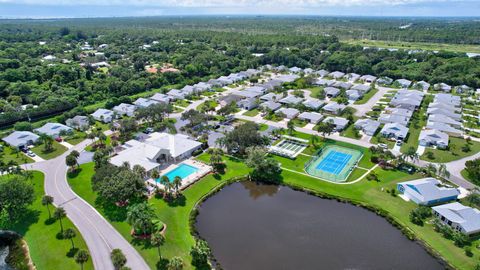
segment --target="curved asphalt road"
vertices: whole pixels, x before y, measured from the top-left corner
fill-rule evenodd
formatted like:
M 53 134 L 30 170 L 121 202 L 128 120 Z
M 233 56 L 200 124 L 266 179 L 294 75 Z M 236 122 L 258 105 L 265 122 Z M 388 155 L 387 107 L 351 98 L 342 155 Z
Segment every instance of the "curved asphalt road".
M 65 163 L 65 158 L 73 149 L 81 152 L 92 140 L 85 140 L 57 158 L 46 161 L 23 165 L 26 169 L 42 171 L 45 175 L 45 192 L 54 198 L 54 205 L 63 207 L 66 211 L 68 217 L 75 225 L 83 237 L 89 249 L 91 258 L 93 262 L 95 269 L 106 270 L 114 269 L 110 259 L 110 253 L 112 249 L 117 248 L 121 249 L 127 258 L 127 264 L 131 269 L 138 270 L 150 269 L 149 267 L 134 247 L 117 232 L 108 221 L 105 220 L 95 209 L 73 192 L 66 179 L 67 167 Z

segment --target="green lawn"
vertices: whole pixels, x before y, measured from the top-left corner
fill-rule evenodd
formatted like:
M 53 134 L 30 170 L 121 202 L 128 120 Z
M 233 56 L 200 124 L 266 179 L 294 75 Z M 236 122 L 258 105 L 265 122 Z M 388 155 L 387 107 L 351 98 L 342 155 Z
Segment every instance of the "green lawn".
M 263 123 L 259 125 L 259 131 L 266 131 L 267 130 L 269 126 L 267 124 L 263 124 Z
M 64 138 L 65 141 L 73 145 L 75 145 L 81 142 L 86 139 L 86 134 L 85 132 L 77 131 L 75 130 L 73 134 L 65 137 Z
M 181 107 L 186 107 L 192 102 L 189 102 L 189 101 L 185 99 L 180 99 L 182 100 L 176 100 L 174 103 L 174 105 Z
M 425 99 L 430 99 L 433 97 L 429 96 L 426 96 L 423 101 L 419 110 L 415 112 L 410 121 L 409 132 L 407 140 L 402 144 L 401 149 L 400 149 L 402 153 L 406 153 L 407 150 L 411 147 L 417 149 L 418 145 L 418 140 L 421 130 L 426 124 L 427 119 L 426 115 L 428 104 L 427 100 Z M 414 124 L 415 118 L 419 119 L 418 120 L 418 124 L 416 127 Z
M 259 114 L 261 112 L 257 109 L 252 109 L 254 110 L 247 111 L 244 113 L 243 114 L 243 115 L 251 117 L 253 117 Z
M 53 144 L 53 150 L 48 152 L 44 151 L 44 145 L 42 144 L 38 145 L 31 149 L 33 152 L 39 156 L 44 159 L 51 159 L 61 155 L 62 154 L 67 151 L 67 148 L 56 141 L 54 140 L 52 146 Z
M 350 138 L 357 139 L 361 138 L 361 134 L 359 132 L 355 133 L 355 129 L 354 124 L 350 124 L 346 129 L 342 131 L 340 135 L 346 137 Z
M 472 177 L 470 177 L 470 176 L 466 170 L 467 169 L 463 169 L 461 172 L 461 174 L 463 177 L 464 178 L 469 181 L 473 183 L 474 183 Z
M 423 160 L 432 161 L 438 163 L 443 163 L 452 161 L 476 154 L 476 153 L 480 152 L 480 142 L 475 141 L 471 140 L 470 145 L 471 151 L 467 152 L 463 152 L 462 148 L 467 142 L 464 138 L 450 137 L 449 142 L 449 149 L 445 150 L 429 148 L 426 149 L 424 154 L 420 158 Z M 435 155 L 433 159 L 429 159 L 426 154 L 427 152 L 431 152 Z
M 41 199 L 44 194 L 44 175 L 40 172 L 34 171 L 32 181 L 34 187 L 36 198 L 34 202 L 29 208 L 30 213 L 18 223 L 9 228 L 23 235 L 28 244 L 31 257 L 35 265 L 36 269 L 40 270 L 61 269 L 80 269 L 79 265 L 77 265 L 72 257 L 66 257 L 71 248 L 71 244 L 69 240 L 60 240 L 56 237 L 60 230 L 59 222 L 57 221 L 50 223 L 49 220 L 47 208 L 41 204 Z M 74 239 L 75 246 L 81 249 L 89 250 L 80 233 L 76 229 L 77 235 Z M 64 228 L 75 228 L 71 221 L 67 218 L 62 220 Z M 84 270 L 93 269 L 93 265 L 91 259 L 84 265 Z M 54 208 L 52 205 L 49 210 L 54 213 Z
M 359 105 L 364 104 L 372 97 L 378 92 L 378 89 L 372 89 L 368 92 L 358 100 L 353 103 Z
M 315 98 L 317 98 L 320 91 L 324 89 L 324 87 L 317 86 L 317 87 L 308 88 L 308 90 L 312 91 L 311 92 L 311 96 Z
M 93 147 L 95 143 L 93 143 L 91 144 L 86 147 L 85 148 L 86 151 L 90 151 L 90 152 L 94 151 Z M 105 143 L 107 146 L 111 144 L 111 135 L 107 136 L 106 135 L 106 139 Z
M 7 164 L 12 161 L 16 163 L 17 164 L 22 164 L 31 163 L 35 161 L 29 157 L 23 153 L 24 152 L 18 151 L 16 154 L 13 149 L 7 145 L 3 144 L 0 144 L 1 145 L 3 146 L 3 150 L 4 151 L 0 152 L 0 157 L 3 162 Z
M 417 174 L 411 175 L 395 170 L 387 171 L 377 167 L 374 172 L 379 176 L 380 182 L 363 180 L 349 185 L 338 185 L 286 170 L 282 172 L 282 183 L 301 189 L 308 190 L 319 195 L 342 198 L 358 204 L 379 209 L 379 213 L 390 216 L 391 220 L 401 225 L 409 235 L 415 236 L 426 243 L 437 251 L 457 269 L 472 269 L 480 255 L 480 250 L 472 248 L 475 260 L 467 257 L 462 249 L 455 247 L 452 241 L 444 239 L 441 235 L 435 232 L 429 223 L 422 227 L 412 224 L 409 220 L 409 212 L 417 206 L 413 203 L 405 201 L 397 196 L 392 196 L 386 191 L 396 187 L 396 183 L 422 177 Z M 188 253 L 194 241 L 189 226 L 190 214 L 197 202 L 202 199 L 212 190 L 226 182 L 230 178 L 247 174 L 249 169 L 241 161 L 225 157 L 226 167 L 225 174 L 217 176 L 208 175 L 184 191 L 185 199 L 178 202 L 169 204 L 160 199 L 152 198 L 149 202 L 155 209 L 160 219 L 167 224 L 166 244 L 161 249 L 166 258 L 174 256 L 181 256 L 186 264 L 186 269 L 193 269 L 189 263 L 191 259 Z M 76 193 L 95 206 L 96 196 L 91 190 L 90 178 L 93 173 L 93 163 L 81 165 L 82 171 L 76 176 L 69 179 L 70 184 Z M 125 221 L 110 221 L 120 233 L 136 247 L 152 268 L 159 259 L 155 249 L 137 241 L 132 241 L 130 234 L 130 227 Z M 297 171 L 303 171 L 304 163 L 309 160 L 309 156 L 299 155 L 296 160 L 292 160 L 275 156 L 274 158 L 282 162 L 282 166 Z M 366 151 L 364 156 L 360 162 L 361 167 L 370 168 L 374 165 L 369 160 L 370 152 Z M 348 180 L 352 180 L 362 175 L 366 171 L 358 169 L 353 171 Z M 196 158 L 207 163 L 209 159 L 208 154 L 203 154 Z M 97 205 L 97 209 L 108 218 L 108 213 Z M 304 152 L 313 152 L 316 148 L 311 146 Z M 352 147 L 359 147 L 338 142 L 337 144 Z M 310 135 L 299 133 L 298 137 L 307 137 Z M 473 245 L 478 245 L 478 241 Z
M 357 45 L 373 47 L 392 48 L 404 49 L 406 50 L 417 49 L 434 51 L 438 51 L 443 50 L 447 51 L 471 53 L 480 53 L 480 49 L 478 45 L 458 44 L 433 43 L 419 42 L 390 41 L 373 40 L 361 39 L 363 40 L 345 40 L 344 42 Z
M 294 125 L 297 127 L 302 127 L 306 126 L 308 122 L 307 121 L 301 120 L 297 118 L 294 119 L 289 121 L 293 121 Z
M 383 143 L 387 145 L 389 149 L 392 149 L 394 147 L 395 143 L 394 141 L 389 140 L 383 136 L 379 133 L 378 133 L 370 139 L 370 143 L 374 144 L 378 144 Z

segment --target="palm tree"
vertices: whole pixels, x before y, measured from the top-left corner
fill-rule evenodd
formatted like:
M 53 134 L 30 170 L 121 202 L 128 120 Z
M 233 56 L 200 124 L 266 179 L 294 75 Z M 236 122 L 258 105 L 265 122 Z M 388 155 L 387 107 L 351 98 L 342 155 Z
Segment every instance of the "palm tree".
M 164 244 L 165 240 L 164 236 L 162 235 L 160 231 L 156 231 L 152 236 L 150 240 L 152 245 L 157 247 L 158 253 L 160 259 L 162 258 L 161 253 L 160 247 Z
M 64 231 L 63 236 L 65 239 L 69 239 L 70 240 L 72 245 L 72 249 L 74 249 L 75 248 L 73 240 L 73 238 L 77 237 L 76 236 L 76 231 L 74 229 L 70 228 L 69 228 Z
M 41 134 L 39 138 L 39 140 L 43 142 L 44 146 L 45 153 L 46 152 L 52 151 L 53 147 L 53 138 L 49 136 L 46 134 Z
M 153 220 L 156 216 L 152 208 L 146 203 L 140 203 L 142 204 L 137 204 L 129 207 L 127 213 L 127 217 L 126 221 L 133 226 L 134 231 L 141 231 L 145 235 L 149 233 L 152 228 L 153 224 Z
M 61 233 L 63 233 L 63 227 L 62 220 L 65 216 L 66 218 L 66 212 L 63 207 L 59 207 L 55 210 L 54 214 L 54 218 L 58 220 L 59 220 L 61 228 Z
M 447 169 L 447 168 L 445 164 L 440 164 L 438 170 L 439 177 L 440 176 L 444 178 L 447 179 L 450 177 L 450 173 Z
M 78 151 L 74 150 L 69 154 L 76 158 L 77 158 L 81 155 L 80 154 Z
M 175 176 L 174 180 L 173 181 L 173 185 L 175 190 L 175 194 L 176 198 L 178 196 L 180 187 L 182 183 L 182 180 L 180 176 Z
M 315 135 L 311 135 L 310 138 L 310 144 L 314 147 L 316 147 L 316 145 L 318 142 L 318 137 Z
M 138 165 L 134 165 L 132 169 L 133 172 L 138 175 L 142 178 L 145 178 L 147 174 L 146 169 L 143 167 L 137 164 Z
M 183 261 L 180 257 L 176 256 L 171 259 L 167 265 L 167 270 L 182 270 L 183 268 Z
M 111 252 L 111 256 L 112 264 L 114 265 L 114 269 L 119 270 L 117 269 L 122 269 L 122 267 L 126 264 L 127 260 L 127 259 L 123 253 L 120 249 L 113 249 Z
M 425 171 L 431 176 L 435 176 L 437 172 L 437 168 L 434 164 L 430 163 L 428 163 L 425 167 Z
M 49 216 L 49 219 L 51 219 L 51 213 L 49 207 L 49 205 L 53 203 L 54 202 L 54 198 L 53 197 L 48 195 L 44 195 L 42 198 L 42 205 L 45 205 L 47 208 Z
M 168 192 L 169 194 L 169 188 L 170 178 L 169 180 L 168 176 L 164 175 L 160 178 L 160 182 L 164 187 L 164 199 L 166 195 Z
M 78 264 L 80 264 L 82 270 L 83 270 L 83 265 L 88 261 L 89 257 L 89 255 L 87 251 L 85 250 L 79 250 L 76 255 L 75 258 L 75 262 Z
M 294 134 L 292 133 L 295 132 L 295 125 L 293 121 L 294 120 L 291 120 L 287 122 L 287 124 L 288 134 L 290 135 Z
M 66 165 L 70 167 L 73 172 L 76 168 L 78 164 L 76 157 L 70 154 L 68 155 L 67 155 L 65 159 Z
M 413 147 L 409 147 L 407 150 L 407 152 L 405 154 L 406 159 L 410 159 L 413 163 L 414 162 L 419 159 L 419 155 L 417 153 L 415 148 Z

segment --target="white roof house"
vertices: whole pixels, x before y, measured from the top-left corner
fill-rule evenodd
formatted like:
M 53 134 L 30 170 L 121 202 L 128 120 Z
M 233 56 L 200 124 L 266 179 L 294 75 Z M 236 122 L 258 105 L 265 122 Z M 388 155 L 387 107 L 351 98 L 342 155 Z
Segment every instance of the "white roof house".
M 460 107 L 461 105 L 461 98 L 460 96 L 456 96 L 449 94 L 443 93 L 439 93 L 434 96 L 434 102 L 442 103 L 452 105 L 456 107 Z
M 458 231 L 466 235 L 476 234 L 476 233 L 480 232 L 480 211 L 477 209 L 471 207 L 465 206 L 457 202 L 432 207 L 433 215 L 445 224 Z
M 398 140 L 404 140 L 406 137 L 409 131 L 409 129 L 403 125 L 396 123 L 386 123 L 380 132 L 384 137 L 394 138 Z
M 278 77 L 277 76 L 277 80 L 281 81 L 283 83 L 287 83 L 292 82 L 299 78 L 301 78 L 297 75 L 292 74 L 288 75 L 282 75 Z
M 453 127 L 458 129 L 462 128 L 462 123 L 447 116 L 439 114 L 430 114 L 428 118 L 428 122 L 438 122 L 447 124 Z
M 338 104 L 337 102 L 333 102 L 329 103 L 323 107 L 323 110 L 330 113 L 335 114 L 340 114 L 346 107 L 346 106 L 342 104 Z
M 101 122 L 108 123 L 112 121 L 114 117 L 115 113 L 113 111 L 106 109 L 100 108 L 102 109 L 98 109 L 93 113 L 91 114 L 94 119 Z
M 447 124 L 440 122 L 429 122 L 427 121 L 426 129 L 430 129 L 442 131 L 448 134 L 453 136 L 460 137 L 462 136 L 462 131 L 451 126 Z
M 268 102 L 261 103 L 260 106 L 261 107 L 268 110 L 273 111 L 275 111 L 279 109 L 282 105 L 279 103 L 272 101 L 266 101 Z
M 90 125 L 89 120 L 87 116 L 80 116 L 78 115 L 74 117 L 67 119 L 65 122 L 67 126 L 77 129 L 82 130 L 88 129 L 88 128 Z
M 419 81 L 419 82 L 414 83 L 413 87 L 417 89 L 423 90 L 425 91 L 429 89 L 430 88 L 430 84 L 427 82 L 423 81 Z
M 347 90 L 345 93 L 347 96 L 349 100 L 354 101 L 358 100 L 362 95 L 359 91 L 355 90 Z
M 339 71 L 336 71 L 332 72 L 328 75 L 335 79 L 339 79 L 343 77 L 344 75 L 345 77 L 345 73 Z
M 283 95 L 281 94 L 276 94 L 272 92 L 270 92 L 260 97 L 259 99 L 263 101 L 278 101 L 283 98 Z
M 316 124 L 320 122 L 323 118 L 323 115 L 319 113 L 315 112 L 302 112 L 302 113 L 298 115 L 298 117 L 300 120 L 304 120 L 310 122 L 308 123 Z
M 365 93 L 369 91 L 370 91 L 371 87 L 370 85 L 360 84 L 356 84 L 358 85 L 354 85 L 351 89 L 351 90 L 355 90 Z
M 125 115 L 129 116 L 129 117 L 133 116 L 137 108 L 134 105 L 125 103 L 122 103 L 114 107 L 113 108 L 112 110 L 117 113 L 117 114 L 122 116 Z
M 167 92 L 168 97 L 169 96 L 174 100 L 181 99 L 185 99 L 186 95 L 186 93 L 185 93 L 180 90 L 176 89 L 171 89 L 171 90 Z
M 159 102 L 155 100 L 151 99 L 142 98 L 138 98 L 137 100 L 133 102 L 134 105 L 140 108 L 146 108 L 152 105 L 159 104 Z
M 449 117 L 457 121 L 458 121 L 462 119 L 462 115 L 451 111 L 447 109 L 437 108 L 429 108 L 427 109 L 427 113 L 428 115 L 435 114 L 444 115 Z
M 445 187 L 442 186 L 440 181 L 434 178 L 424 178 L 420 179 L 411 181 L 403 182 L 397 184 L 397 190 L 406 197 L 416 203 L 420 205 L 432 205 L 454 200 L 457 199 L 458 195 L 460 194 L 459 190 L 455 188 Z
M 10 134 L 2 139 L 2 140 L 8 144 L 13 147 L 22 148 L 26 146 L 31 145 L 37 142 L 39 138 L 39 136 L 29 131 L 15 131 Z
M 316 85 L 325 86 L 332 86 L 335 82 L 335 80 L 329 80 L 320 78 L 316 80 L 315 80 L 314 84 Z
M 293 73 L 298 73 L 302 72 L 302 69 L 298 67 L 294 66 L 296 67 L 293 67 L 289 68 L 289 71 Z
M 424 93 L 420 91 L 414 90 L 398 90 L 396 94 L 392 99 L 389 104 L 394 107 L 398 107 L 413 110 L 420 106 L 424 96 Z
M 349 73 L 344 76 L 351 82 L 354 82 L 358 80 L 361 76 L 361 75 L 354 73 Z
M 348 125 L 349 121 L 345 118 L 339 117 L 334 117 L 328 116 L 330 117 L 325 118 L 322 122 L 326 123 L 329 122 L 333 123 L 336 131 L 340 131 L 344 129 Z
M 171 135 L 173 134 L 155 132 L 155 133 L 150 134 L 149 138 L 142 142 L 135 140 L 127 141 L 124 146 L 126 149 L 120 152 L 115 156 L 110 159 L 110 163 L 116 166 L 120 166 L 127 162 L 132 166 L 139 165 L 146 169 L 145 170 L 150 171 L 158 167 L 163 163 L 190 157 L 194 151 L 201 148 L 202 143 L 189 139 L 187 136 L 180 134 Z
M 309 108 L 313 110 L 319 110 L 324 104 L 324 102 L 317 99 L 307 99 L 303 102 L 303 106 L 304 105 Z
M 438 84 L 434 84 L 433 89 L 437 91 L 450 92 L 452 88 L 450 85 L 443 83 L 436 83 Z
M 365 82 L 366 83 L 372 83 L 376 81 L 377 79 L 378 78 L 372 75 L 364 75 L 360 77 L 360 80 Z
M 346 90 L 350 89 L 353 85 L 352 83 L 340 81 L 338 81 L 333 84 L 334 87 L 341 88 Z
M 235 95 L 240 96 L 246 98 L 256 98 L 262 95 L 262 93 L 261 92 L 257 92 L 245 90 L 240 90 L 242 91 L 236 91 L 232 93 Z
M 403 125 L 403 126 L 407 126 L 409 122 L 410 118 L 410 117 L 401 115 L 391 114 L 381 113 L 379 117 L 378 116 L 378 121 L 381 123 L 387 124 L 388 123 L 395 123 Z
M 293 108 L 282 108 L 277 111 L 283 114 L 284 114 L 287 119 L 293 119 L 298 116 L 300 112 L 297 109 Z
M 422 146 L 436 146 L 439 148 L 444 149 L 448 147 L 449 139 L 449 135 L 441 131 L 432 129 L 426 129 L 428 130 L 423 130 L 420 132 L 419 139 L 419 144 Z
M 257 86 L 253 86 L 245 89 L 244 91 L 256 92 L 261 94 L 263 95 L 266 91 L 267 90 L 264 86 L 256 85 Z
M 376 132 L 381 124 L 380 122 L 370 119 L 360 119 L 355 122 L 354 127 L 358 129 L 361 129 L 365 134 L 369 136 L 373 136 Z
M 322 69 L 323 70 L 316 71 L 315 74 L 320 75 L 318 76 L 323 77 L 329 74 L 330 72 L 326 70 Z
M 340 89 L 333 87 L 325 87 L 324 90 L 326 96 L 331 97 L 335 97 L 339 95 L 341 91 L 340 90 Z
M 36 132 L 41 134 L 45 134 L 52 137 L 56 137 L 60 136 L 60 133 L 69 133 L 73 131 L 73 129 L 72 128 L 62 124 L 58 123 L 47 123 L 41 127 L 34 130 Z
M 260 105 L 259 104 L 256 98 L 246 98 L 248 99 L 244 99 L 237 102 L 237 106 L 243 109 L 247 110 L 251 110 L 256 108 Z
M 149 98 L 152 100 L 164 103 L 169 103 L 171 101 L 171 97 L 168 96 L 168 95 L 160 93 L 157 93 L 155 94 L 151 97 Z
M 382 85 L 388 85 L 392 84 L 393 81 L 394 80 L 388 77 L 382 77 L 376 80 L 376 82 L 377 84 Z
M 284 98 L 279 100 L 280 103 L 285 104 L 293 105 L 301 103 L 304 99 L 300 97 L 297 97 L 293 95 L 288 95 L 288 96 Z
M 398 84 L 403 88 L 408 88 L 411 84 L 412 82 L 410 80 L 404 79 L 398 79 L 394 82 Z

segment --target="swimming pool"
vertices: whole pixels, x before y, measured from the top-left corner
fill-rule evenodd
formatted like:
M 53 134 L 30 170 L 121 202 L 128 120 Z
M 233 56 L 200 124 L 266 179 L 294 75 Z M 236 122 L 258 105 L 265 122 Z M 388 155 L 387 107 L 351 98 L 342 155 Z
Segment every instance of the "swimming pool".
M 179 166 L 174 169 L 170 171 L 163 175 L 167 176 L 170 182 L 174 182 L 173 181 L 176 176 L 179 176 L 182 180 L 194 173 L 198 172 L 199 169 L 193 166 L 182 163 Z
M 305 166 L 305 171 L 310 175 L 334 182 L 344 182 L 362 156 L 362 152 L 358 151 L 358 150 L 336 145 L 327 145 L 318 151 Z

